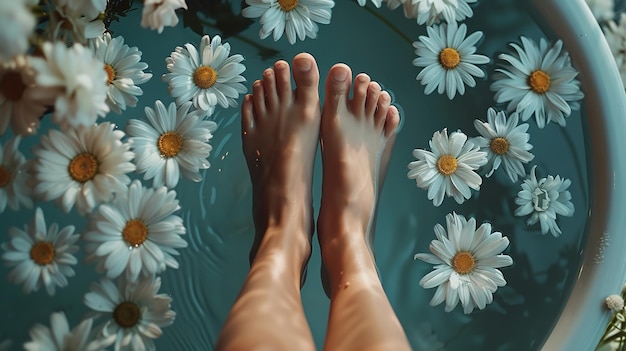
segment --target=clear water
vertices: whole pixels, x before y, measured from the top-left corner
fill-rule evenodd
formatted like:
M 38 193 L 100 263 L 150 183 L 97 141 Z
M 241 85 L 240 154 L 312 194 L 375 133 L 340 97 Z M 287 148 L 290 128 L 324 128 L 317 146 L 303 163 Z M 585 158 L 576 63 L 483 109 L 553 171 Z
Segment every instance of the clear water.
M 538 227 L 527 227 L 524 218 L 513 217 L 514 199 L 521 183 L 512 184 L 502 173 L 484 181 L 481 192 L 461 206 L 448 197 L 437 209 L 406 175 L 413 148 L 426 148 L 434 131 L 461 129 L 472 137 L 474 118 L 486 119 L 486 109 L 494 104 L 489 78 L 479 82 L 477 87 L 452 100 L 437 94 L 425 96 L 421 85 L 414 79 L 420 69 L 410 63 L 416 57 L 411 42 L 424 33 L 426 28 L 404 17 L 401 10 L 361 8 L 354 1 L 338 0 L 334 9 L 332 24 L 320 26 L 319 38 L 289 45 L 284 37 L 280 42 L 258 39 L 258 22 L 237 36 L 226 38 L 235 53 L 242 53 L 246 59 L 248 86 L 277 58 L 289 60 L 298 52 L 307 51 L 315 56 L 323 76 L 336 61 L 351 65 L 354 73 L 365 72 L 393 93 L 394 101 L 402 110 L 403 126 L 397 140 L 380 203 L 375 242 L 377 261 L 385 289 L 415 350 L 427 350 L 435 337 L 448 350 L 529 350 L 539 348 L 554 324 L 576 278 L 582 254 L 589 199 L 584 131 L 586 120 L 583 108 L 569 116 L 566 129 L 553 124 L 540 131 L 531 120 L 530 130 L 538 175 L 558 174 L 572 180 L 571 192 L 576 210 L 574 217 L 558 220 L 564 235 L 558 238 L 541 234 Z M 179 270 L 168 269 L 162 276 L 162 291 L 171 294 L 177 318 L 156 343 L 160 350 L 210 350 L 247 273 L 249 248 L 253 237 L 250 185 L 240 145 L 238 109 L 219 110 L 213 117 L 220 124 L 212 141 L 211 168 L 204 172 L 201 184 L 182 180 L 176 189 L 182 205 L 181 214 L 187 224 L 189 248 L 182 250 Z M 428 243 L 434 239 L 433 225 L 445 222 L 445 215 L 452 211 L 492 223 L 494 229 L 509 237 L 511 245 L 507 252 L 515 261 L 514 266 L 502 269 L 508 285 L 496 292 L 494 303 L 467 316 L 459 309 L 447 314 L 442 306 L 428 306 L 435 289 L 425 290 L 417 283 L 431 268 L 430 264 L 412 260 L 415 253 L 428 251 Z M 59 290 L 52 298 L 43 291 L 24 296 L 20 288 L 2 280 L 0 306 L 0 340 L 11 337 L 17 345 L 28 339 L 28 331 L 35 322 L 49 325 L 49 314 L 63 309 L 74 326 L 89 310 L 81 303 L 90 283 L 98 279 L 93 266 L 80 264 L 68 288 Z M 144 118 L 143 107 L 153 106 L 156 99 L 170 103 L 166 84 L 159 79 L 166 70 L 164 60 L 175 47 L 189 42 L 198 45 L 200 36 L 186 28 L 166 29 L 162 35 L 140 28 L 140 11 L 136 11 L 121 22 L 111 25 L 115 35 L 123 35 L 129 45 L 139 47 L 154 76 L 143 88 L 144 94 L 137 107 L 129 109 L 122 117 L 112 114 L 107 118 L 124 128 L 128 118 Z M 493 73 L 496 54 L 509 50 L 507 44 L 523 35 L 536 39 L 544 35 L 525 7 L 515 0 L 480 0 L 473 17 L 465 22 L 470 32 L 480 30 L 486 35 L 477 51 L 492 58 L 492 63 L 486 66 L 488 77 Z M 322 347 L 329 304 L 319 280 L 320 253 L 315 244 L 307 281 L 302 293 L 305 308 L 317 345 Z M 80 232 L 86 223 L 75 211 L 66 215 L 49 203 L 42 203 L 48 222 L 56 221 L 62 226 L 74 224 Z M 8 211 L 0 214 L 1 231 L 27 223 L 34 214 L 32 210 Z M 318 157 L 314 183 L 315 207 L 319 206 L 321 165 Z M 275 58 L 261 58 L 259 47 L 276 49 Z M 34 136 L 23 141 L 24 152 L 38 141 Z M 206 34 L 218 34 L 214 28 L 206 27 Z M 9 270 L 2 265 L 0 275 L 6 276 Z

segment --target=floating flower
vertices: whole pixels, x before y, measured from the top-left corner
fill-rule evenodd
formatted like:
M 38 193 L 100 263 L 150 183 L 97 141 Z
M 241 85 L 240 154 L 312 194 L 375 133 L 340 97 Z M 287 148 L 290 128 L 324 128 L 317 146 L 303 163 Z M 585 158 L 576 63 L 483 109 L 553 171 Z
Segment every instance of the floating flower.
M 0 135 L 5 134 L 10 121 L 13 133 L 24 135 L 31 135 L 36 133 L 40 119 L 44 114 L 49 106 L 53 104 L 58 93 L 58 90 L 42 87 L 35 84 L 35 75 L 25 56 L 20 55 L 9 61 L 0 64 Z
M 180 107 L 184 102 L 192 100 L 196 108 L 204 111 L 208 114 L 212 114 L 214 107 L 218 104 L 224 108 L 237 106 L 236 100 L 241 93 L 245 93 L 247 89 L 242 83 L 246 79 L 241 75 L 245 70 L 245 66 L 241 63 L 244 57 L 240 54 L 230 55 L 230 45 L 226 43 L 222 44 L 221 38 L 218 34 L 211 39 L 207 34 L 201 40 L 199 53 L 194 45 L 188 43 L 181 47 L 177 47 L 166 60 L 169 73 L 163 74 L 163 80 L 169 84 L 170 93 Z
M 137 281 L 119 280 L 117 286 L 111 280 L 103 278 L 97 283 L 93 283 L 90 290 L 84 297 L 84 303 L 97 313 L 95 317 L 104 317 L 108 319 L 102 327 L 100 334 L 105 338 L 115 336 L 114 350 L 131 351 L 155 350 L 153 339 L 159 338 L 162 334 L 162 328 L 172 324 L 176 314 L 170 309 L 171 299 L 167 294 L 158 294 L 161 284 L 161 278 L 149 276 L 141 278 Z
M 24 293 L 36 292 L 43 286 L 49 295 L 54 295 L 57 287 L 65 288 L 68 284 L 67 278 L 74 276 L 75 271 L 70 267 L 78 262 L 73 254 L 79 249 L 75 243 L 79 240 L 79 235 L 74 233 L 74 226 L 67 226 L 60 230 L 56 223 L 51 224 L 47 229 L 42 209 L 37 208 L 35 216 L 29 225 L 25 225 L 24 231 L 14 227 L 9 228 L 8 233 L 10 240 L 2 244 L 4 252 L 2 258 L 7 266 L 14 267 L 7 277 L 14 284 L 22 284 Z
M 113 39 L 108 31 L 102 36 L 97 38 L 91 42 L 91 48 L 94 53 L 94 56 L 104 64 L 104 69 L 108 77 L 107 81 L 108 87 L 106 103 L 113 112 L 120 114 L 128 107 L 135 107 L 138 101 L 137 96 L 143 95 L 143 90 L 136 85 L 145 83 L 152 78 L 152 74 L 142 71 L 148 68 L 148 64 L 140 61 L 143 53 L 136 47 L 130 47 L 124 43 L 124 39 L 121 35 Z
M 79 44 L 75 44 L 68 49 L 63 42 L 45 42 L 42 47 L 45 58 L 31 58 L 31 64 L 36 73 L 36 83 L 42 86 L 62 89 L 62 93 L 57 97 L 54 107 L 53 121 L 63 127 L 75 127 L 79 125 L 89 125 L 94 124 L 98 116 L 104 116 L 109 110 L 106 103 L 107 83 L 107 75 L 104 70 L 94 69 L 94 67 L 99 67 L 103 64 L 94 58 L 90 50 Z
M 477 2 L 477 0 L 387 0 L 388 7 L 393 10 L 402 5 L 404 13 L 406 18 L 416 18 L 418 24 L 430 26 L 436 23 L 443 21 L 449 23 L 462 21 L 473 16 L 473 11 L 469 4 Z
M 493 173 L 503 163 L 504 169 L 512 182 L 516 182 L 519 176 L 526 176 L 523 164 L 529 162 L 534 159 L 534 155 L 528 151 L 534 147 L 528 143 L 530 136 L 527 132 L 529 125 L 525 123 L 518 125 L 518 117 L 517 113 L 513 113 L 507 118 L 506 113 L 502 111 L 498 112 L 493 108 L 489 108 L 487 114 L 488 120 L 486 123 L 478 119 L 474 121 L 474 126 L 481 136 L 472 139 L 473 143 L 481 148 L 481 151 L 487 152 L 488 162 L 485 167 L 486 173 L 486 177 L 490 177 Z
M 413 66 L 424 67 L 415 78 L 425 86 L 425 94 L 430 94 L 436 89 L 439 94 L 446 92 L 449 99 L 453 99 L 457 92 L 462 96 L 465 92 L 465 85 L 473 88 L 476 84 L 474 77 L 483 78 L 486 74 L 476 65 L 490 62 L 488 57 L 475 53 L 476 49 L 475 45 L 482 37 L 482 31 L 475 32 L 466 37 L 467 29 L 465 24 L 457 26 L 456 21 L 448 24 L 435 25 L 427 28 L 428 36 L 421 36 L 413 44 L 417 58 L 413 60 Z
M 603 26 L 604 34 L 620 73 L 623 84 L 626 85 L 626 12 L 621 13 L 618 26 L 613 20 L 608 22 L 606 26 Z
M 36 21 L 26 0 L 16 0 L 14 1 L 4 1 L 0 2 L 0 61 L 8 61 L 12 59 L 17 55 L 24 54 L 29 47 L 29 37 L 36 25 Z
M 105 11 L 107 4 L 107 0 L 83 0 L 79 1 L 69 0 L 53 0 L 57 10 L 61 9 L 66 13 L 70 14 L 74 17 L 85 16 L 88 20 L 92 20 L 96 18 Z
M 64 312 L 56 312 L 51 314 L 50 319 L 50 328 L 40 324 L 36 324 L 30 331 L 31 340 L 24 344 L 24 351 L 39 351 L 43 350 L 50 351 L 104 351 L 105 348 L 113 344 L 115 337 L 103 338 L 99 340 L 91 340 L 91 331 L 93 322 L 92 318 L 85 319 L 70 331 L 68 322 Z
M 217 127 L 215 122 L 202 119 L 200 114 L 189 111 L 191 107 L 191 102 L 186 102 L 178 110 L 173 102 L 167 110 L 163 102 L 156 100 L 155 109 L 146 107 L 145 111 L 149 124 L 137 119 L 132 119 L 128 122 L 127 131 L 134 151 L 136 155 L 137 169 L 138 173 L 145 173 L 144 179 L 153 179 L 153 186 L 158 187 L 165 185 L 170 188 L 174 188 L 178 184 L 180 172 L 185 177 L 196 182 L 203 180 L 198 170 L 209 168 L 210 164 L 207 159 L 213 147 L 208 142 L 212 137 L 212 133 Z
M 274 41 L 280 40 L 284 32 L 290 44 L 294 44 L 297 38 L 303 40 L 308 37 L 313 39 L 317 37 L 318 27 L 317 23 L 324 24 L 329 24 L 331 19 L 332 9 L 336 3 L 332 0 L 246 0 L 246 4 L 250 5 L 242 10 L 242 16 L 249 18 L 260 18 L 261 28 L 259 34 L 261 39 L 266 39 L 272 32 Z
M 178 9 L 188 9 L 185 0 L 144 0 L 143 5 L 141 27 L 148 28 L 159 31 L 157 32 L 161 34 L 165 26 L 172 27 L 177 25 L 179 20 L 175 11 Z
M 378 8 L 380 8 L 383 0 L 371 0 L 372 3 Z M 367 0 L 358 0 L 358 4 L 363 7 L 364 6 L 365 6 Z
M 572 216 L 575 210 L 571 198 L 571 193 L 567 190 L 571 184 L 570 179 L 562 179 L 558 174 L 556 177 L 550 176 L 537 180 L 535 172 L 537 167 L 534 165 L 528 178 L 521 184 L 522 190 L 518 192 L 515 202 L 519 207 L 515 211 L 515 216 L 522 216 L 531 215 L 526 224 L 532 225 L 538 222 L 540 223 L 542 234 L 546 234 L 549 230 L 553 236 L 557 237 L 562 233 L 556 222 L 557 215 L 568 216 Z
M 126 271 L 128 279 L 135 281 L 139 276 L 146 276 L 163 272 L 167 267 L 178 268 L 179 264 L 174 257 L 179 252 L 175 249 L 187 247 L 187 242 L 181 237 L 186 231 L 181 217 L 173 213 L 180 209 L 175 190 L 169 191 L 166 187 L 148 188 L 143 187 L 139 181 L 135 180 L 131 184 L 127 193 L 121 193 L 110 203 L 101 205 L 96 213 L 90 218 L 89 229 L 84 236 L 86 243 L 85 249 L 88 260 L 94 260 L 99 262 L 98 270 L 106 271 L 108 278 L 116 278 Z
M 420 285 L 426 289 L 438 287 L 430 302 L 430 306 L 436 306 L 446 301 L 445 312 L 451 312 L 460 301 L 465 314 L 469 314 L 476 308 L 481 310 L 493 301 L 493 294 L 498 288 L 507 285 L 502 273 L 498 268 L 512 265 L 513 261 L 511 257 L 502 253 L 509 245 L 509 240 L 499 232 L 493 232 L 490 223 L 484 223 L 477 228 L 475 219 L 471 217 L 468 221 L 464 216 L 451 213 L 446 216 L 447 233 L 441 224 L 437 224 L 434 228 L 437 239 L 431 241 L 430 248 L 431 253 L 417 253 L 414 258 L 435 265 L 432 271 L 423 277 L 420 281 Z
M 76 205 L 80 213 L 89 213 L 100 203 L 111 200 L 115 193 L 124 193 L 130 181 L 127 173 L 135 171 L 135 166 L 131 161 L 134 155 L 130 150 L 129 144 L 121 141 L 125 134 L 120 130 L 115 130 L 113 124 L 106 122 L 99 125 L 81 126 L 77 128 L 63 132 L 51 129 L 47 135 L 41 136 L 39 147 L 35 148 L 33 152 L 37 158 L 33 167 L 34 175 L 36 182 L 34 189 L 35 194 L 41 197 L 46 201 L 57 200 L 62 209 L 67 213 Z
M 551 47 L 546 40 L 542 38 L 538 46 L 535 42 L 523 36 L 521 37 L 522 47 L 512 42 L 511 45 L 516 53 L 512 55 L 508 54 L 500 54 L 498 58 L 506 63 L 501 63 L 493 77 L 494 81 L 489 88 L 495 92 L 495 102 L 500 103 L 508 102 L 507 108 L 509 112 L 515 111 L 519 113 L 522 121 L 527 121 L 533 114 L 539 128 L 544 128 L 546 124 L 553 121 L 562 126 L 566 125 L 565 117 L 569 116 L 572 110 L 577 110 L 580 106 L 579 102 L 584 96 L 579 87 L 580 83 L 576 78 L 578 72 L 573 68 L 568 53 L 562 50 L 563 45 L 561 40 L 556 41 Z
M 53 14 L 55 17 L 55 21 L 50 21 L 48 26 L 55 26 L 46 29 L 46 32 L 51 34 L 50 40 L 54 41 L 55 40 L 60 39 L 67 43 L 79 43 L 85 45 L 88 39 L 93 39 L 102 36 L 106 29 L 103 21 L 97 19 L 93 20 L 81 15 L 77 15 L 72 13 L 67 13 L 64 9 L 57 8 Z M 77 2 L 81 3 L 82 1 Z
M 440 132 L 436 130 L 429 144 L 432 152 L 420 149 L 413 150 L 413 156 L 418 160 L 409 163 L 408 179 L 415 179 L 418 187 L 424 189 L 428 189 L 428 199 L 433 201 L 434 206 L 439 206 L 443 201 L 444 195 L 451 196 L 460 204 L 471 197 L 471 189 L 479 190 L 483 179 L 474 171 L 487 163 L 487 153 L 482 151 L 471 142 L 467 140 L 467 136 L 461 132 L 452 132 L 448 138 L 447 128 Z
M 24 156 L 19 150 L 19 145 L 21 141 L 21 136 L 15 136 L 8 140 L 4 147 L 0 143 L 0 213 L 4 212 L 7 206 L 13 210 L 18 210 L 21 205 L 31 209 L 33 205 L 31 197 L 32 192 L 29 186 L 30 175 L 28 170 L 29 166 Z

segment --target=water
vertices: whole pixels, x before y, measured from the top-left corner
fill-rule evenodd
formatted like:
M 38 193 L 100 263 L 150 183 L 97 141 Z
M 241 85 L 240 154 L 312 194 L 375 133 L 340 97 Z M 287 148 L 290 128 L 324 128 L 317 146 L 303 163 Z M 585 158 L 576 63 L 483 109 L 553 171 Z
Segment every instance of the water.
M 245 55 L 247 87 L 278 58 L 289 60 L 298 52 L 307 51 L 316 57 L 322 76 L 337 61 L 351 66 L 354 73 L 366 72 L 392 93 L 394 101 L 402 110 L 403 126 L 398 138 L 381 198 L 375 241 L 377 262 L 386 292 L 414 348 L 418 351 L 439 343 L 447 350 L 527 350 L 539 348 L 551 330 L 569 294 L 581 262 L 589 205 L 584 112 L 576 111 L 568 118 L 566 129 L 553 123 L 540 130 L 532 120 L 529 129 L 538 176 L 559 175 L 572 180 L 571 192 L 576 210 L 574 217 L 558 219 L 563 236 L 541 235 L 539 227 L 526 227 L 525 218 L 513 217 L 514 199 L 521 183 L 512 184 L 502 172 L 484 181 L 481 191 L 461 206 L 446 197 L 442 206 L 436 208 L 406 175 L 413 148 L 426 148 L 434 131 L 460 129 L 471 136 L 477 135 L 472 125 L 475 118 L 486 120 L 486 109 L 494 105 L 493 94 L 488 89 L 498 53 L 510 50 L 507 44 L 523 35 L 535 39 L 545 36 L 525 9 L 512 0 L 482 0 L 474 8 L 474 17 L 465 21 L 469 32 L 481 30 L 485 36 L 477 51 L 491 58 L 491 63 L 485 66 L 488 78 L 478 82 L 478 86 L 451 101 L 444 95 L 423 95 L 423 87 L 414 79 L 420 69 L 410 63 L 416 57 L 411 43 L 424 33 L 426 28 L 404 17 L 401 10 L 362 8 L 353 1 L 336 1 L 331 25 L 320 25 L 319 38 L 289 45 L 284 37 L 278 42 L 258 39 L 258 22 L 237 35 L 226 38 L 234 52 Z M 247 273 L 249 248 L 253 237 L 250 185 L 242 153 L 238 109 L 218 110 L 213 117 L 219 126 L 212 140 L 211 168 L 205 171 L 201 184 L 182 179 L 176 189 L 182 205 L 181 215 L 187 224 L 189 248 L 181 250 L 179 270 L 168 269 L 162 276 L 162 291 L 171 295 L 177 318 L 156 343 L 158 349 L 210 350 L 216 341 L 219 331 Z M 421 288 L 417 282 L 431 269 L 431 265 L 412 259 L 415 253 L 428 251 L 428 243 L 434 239 L 433 225 L 445 222 L 445 215 L 452 211 L 492 223 L 493 228 L 509 237 L 511 245 L 507 252 L 516 263 L 502 270 L 509 285 L 496 291 L 493 304 L 468 316 L 458 307 L 451 313 L 444 312 L 443 305 L 432 307 L 428 305 L 434 291 Z M 67 288 L 50 297 L 43 291 L 24 296 L 20 288 L 5 281 L 1 284 L 4 298 L 0 302 L 0 339 L 10 337 L 18 344 L 28 339 L 28 331 L 35 322 L 49 325 L 49 313 L 58 310 L 65 310 L 72 326 L 89 310 L 80 302 L 90 283 L 97 280 L 93 267 L 81 263 Z M 120 23 L 111 24 L 115 35 L 124 35 L 127 44 L 139 47 L 154 76 L 143 88 L 144 94 L 137 107 L 127 110 L 122 117 L 112 114 L 107 118 L 124 128 L 128 118 L 144 118 L 143 106 L 153 107 L 156 99 L 170 103 L 167 86 L 159 77 L 166 72 L 164 60 L 175 47 L 189 42 L 198 45 L 200 36 L 187 28 L 167 28 L 162 35 L 140 28 L 140 11 L 134 11 Z M 319 281 L 320 251 L 314 246 L 307 281 L 302 292 L 305 309 L 318 347 L 323 344 L 329 303 Z M 49 203 L 42 203 L 48 221 L 57 221 L 62 226 L 72 224 L 82 231 L 86 221 L 75 212 L 66 215 Z M 34 211 L 23 210 L 16 214 L 8 209 L 0 215 L 1 227 L 22 226 L 34 215 Z M 314 206 L 318 209 L 321 186 L 321 160 L 318 156 L 314 178 Z M 264 58 L 258 54 L 260 47 L 276 50 L 273 58 Z M 29 158 L 28 147 L 36 143 L 36 136 L 25 140 L 22 147 Z M 215 28 L 205 27 L 206 34 L 218 34 Z M 9 269 L 0 266 L 0 275 L 7 276 Z

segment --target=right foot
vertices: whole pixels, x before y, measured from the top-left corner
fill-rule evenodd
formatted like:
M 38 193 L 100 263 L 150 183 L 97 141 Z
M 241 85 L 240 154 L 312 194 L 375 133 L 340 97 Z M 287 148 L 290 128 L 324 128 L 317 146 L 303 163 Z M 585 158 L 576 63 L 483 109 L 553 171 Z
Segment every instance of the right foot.
M 318 223 L 318 235 L 322 252 L 328 251 L 328 245 L 343 239 L 352 240 L 354 235 L 360 235 L 371 254 L 372 237 L 377 199 L 382 186 L 400 119 L 398 109 L 391 105 L 391 97 L 387 92 L 383 91 L 378 83 L 372 82 L 367 74 L 358 74 L 352 84 L 352 73 L 349 67 L 343 64 L 337 64 L 331 68 L 326 81 L 325 102 L 323 108 L 320 134 L 323 164 L 323 183 L 322 198 Z M 353 85 L 353 98 L 349 98 L 351 85 Z M 345 239 L 341 236 L 352 236 Z
M 249 170 L 253 188 L 253 214 L 256 233 L 250 256 L 251 264 L 270 232 L 280 233 L 274 242 L 298 251 L 303 255 L 303 267 L 310 256 L 310 243 L 313 227 L 311 191 L 311 182 L 315 153 L 317 148 L 320 122 L 320 107 L 318 90 L 319 74 L 316 62 L 311 55 L 302 53 L 296 56 L 293 61 L 293 76 L 297 87 L 292 90 L 289 66 L 286 61 L 278 61 L 273 67 L 264 71 L 262 80 L 254 81 L 252 94 L 245 97 L 242 107 L 242 129 L 243 149 Z M 285 237 L 284 233 L 292 234 Z

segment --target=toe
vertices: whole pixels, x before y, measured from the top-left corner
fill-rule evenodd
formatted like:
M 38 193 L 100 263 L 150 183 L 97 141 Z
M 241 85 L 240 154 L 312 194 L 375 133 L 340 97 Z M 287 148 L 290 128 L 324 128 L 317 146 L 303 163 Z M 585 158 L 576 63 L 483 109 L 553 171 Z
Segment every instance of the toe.
M 357 116 L 362 116 L 365 112 L 365 106 L 367 95 L 368 87 L 371 81 L 370 77 L 366 74 L 362 73 L 357 75 L 354 81 L 353 94 L 351 105 L 352 112 Z
M 304 101 L 319 100 L 319 94 L 318 90 L 319 84 L 319 73 L 316 61 L 313 56 L 307 53 L 300 53 L 294 57 L 293 64 L 293 75 L 296 85 L 296 99 Z
M 333 115 L 337 114 L 340 104 L 346 104 L 351 83 L 351 69 L 346 64 L 335 64 L 329 71 L 325 87 L 325 99 L 324 108 L 325 112 Z
M 376 109 L 378 105 L 378 100 L 382 90 L 381 86 L 376 82 L 370 82 L 368 86 L 366 102 L 365 103 L 365 114 L 368 116 L 373 116 Z
M 254 107 L 254 115 L 256 119 L 261 119 L 266 113 L 266 108 L 265 91 L 264 86 L 262 81 L 258 80 L 253 83 L 252 91 L 253 89 L 253 96 L 252 100 Z
M 278 105 L 278 94 L 276 84 L 276 77 L 275 73 L 273 69 L 269 68 L 263 72 L 263 85 L 265 96 L 265 102 L 268 108 L 272 111 L 276 109 Z
M 253 129 L 255 125 L 254 120 L 254 107 L 253 98 L 251 94 L 246 94 L 242 103 L 241 111 L 242 121 L 241 120 L 242 135 L 246 135 Z
M 275 63 L 274 68 L 275 77 L 276 83 L 276 88 L 279 100 L 284 101 L 291 101 L 292 96 L 291 77 L 290 69 L 288 64 L 286 61 L 280 60 Z
M 385 124 L 387 114 L 390 107 L 391 98 L 388 92 L 384 91 L 380 93 L 378 100 L 377 108 L 374 113 L 374 118 L 375 124 L 377 128 L 382 128 Z
M 387 110 L 387 114 L 385 120 L 384 133 L 385 131 L 385 137 L 388 138 L 397 132 L 400 122 L 400 115 L 398 110 L 395 106 L 391 105 Z

